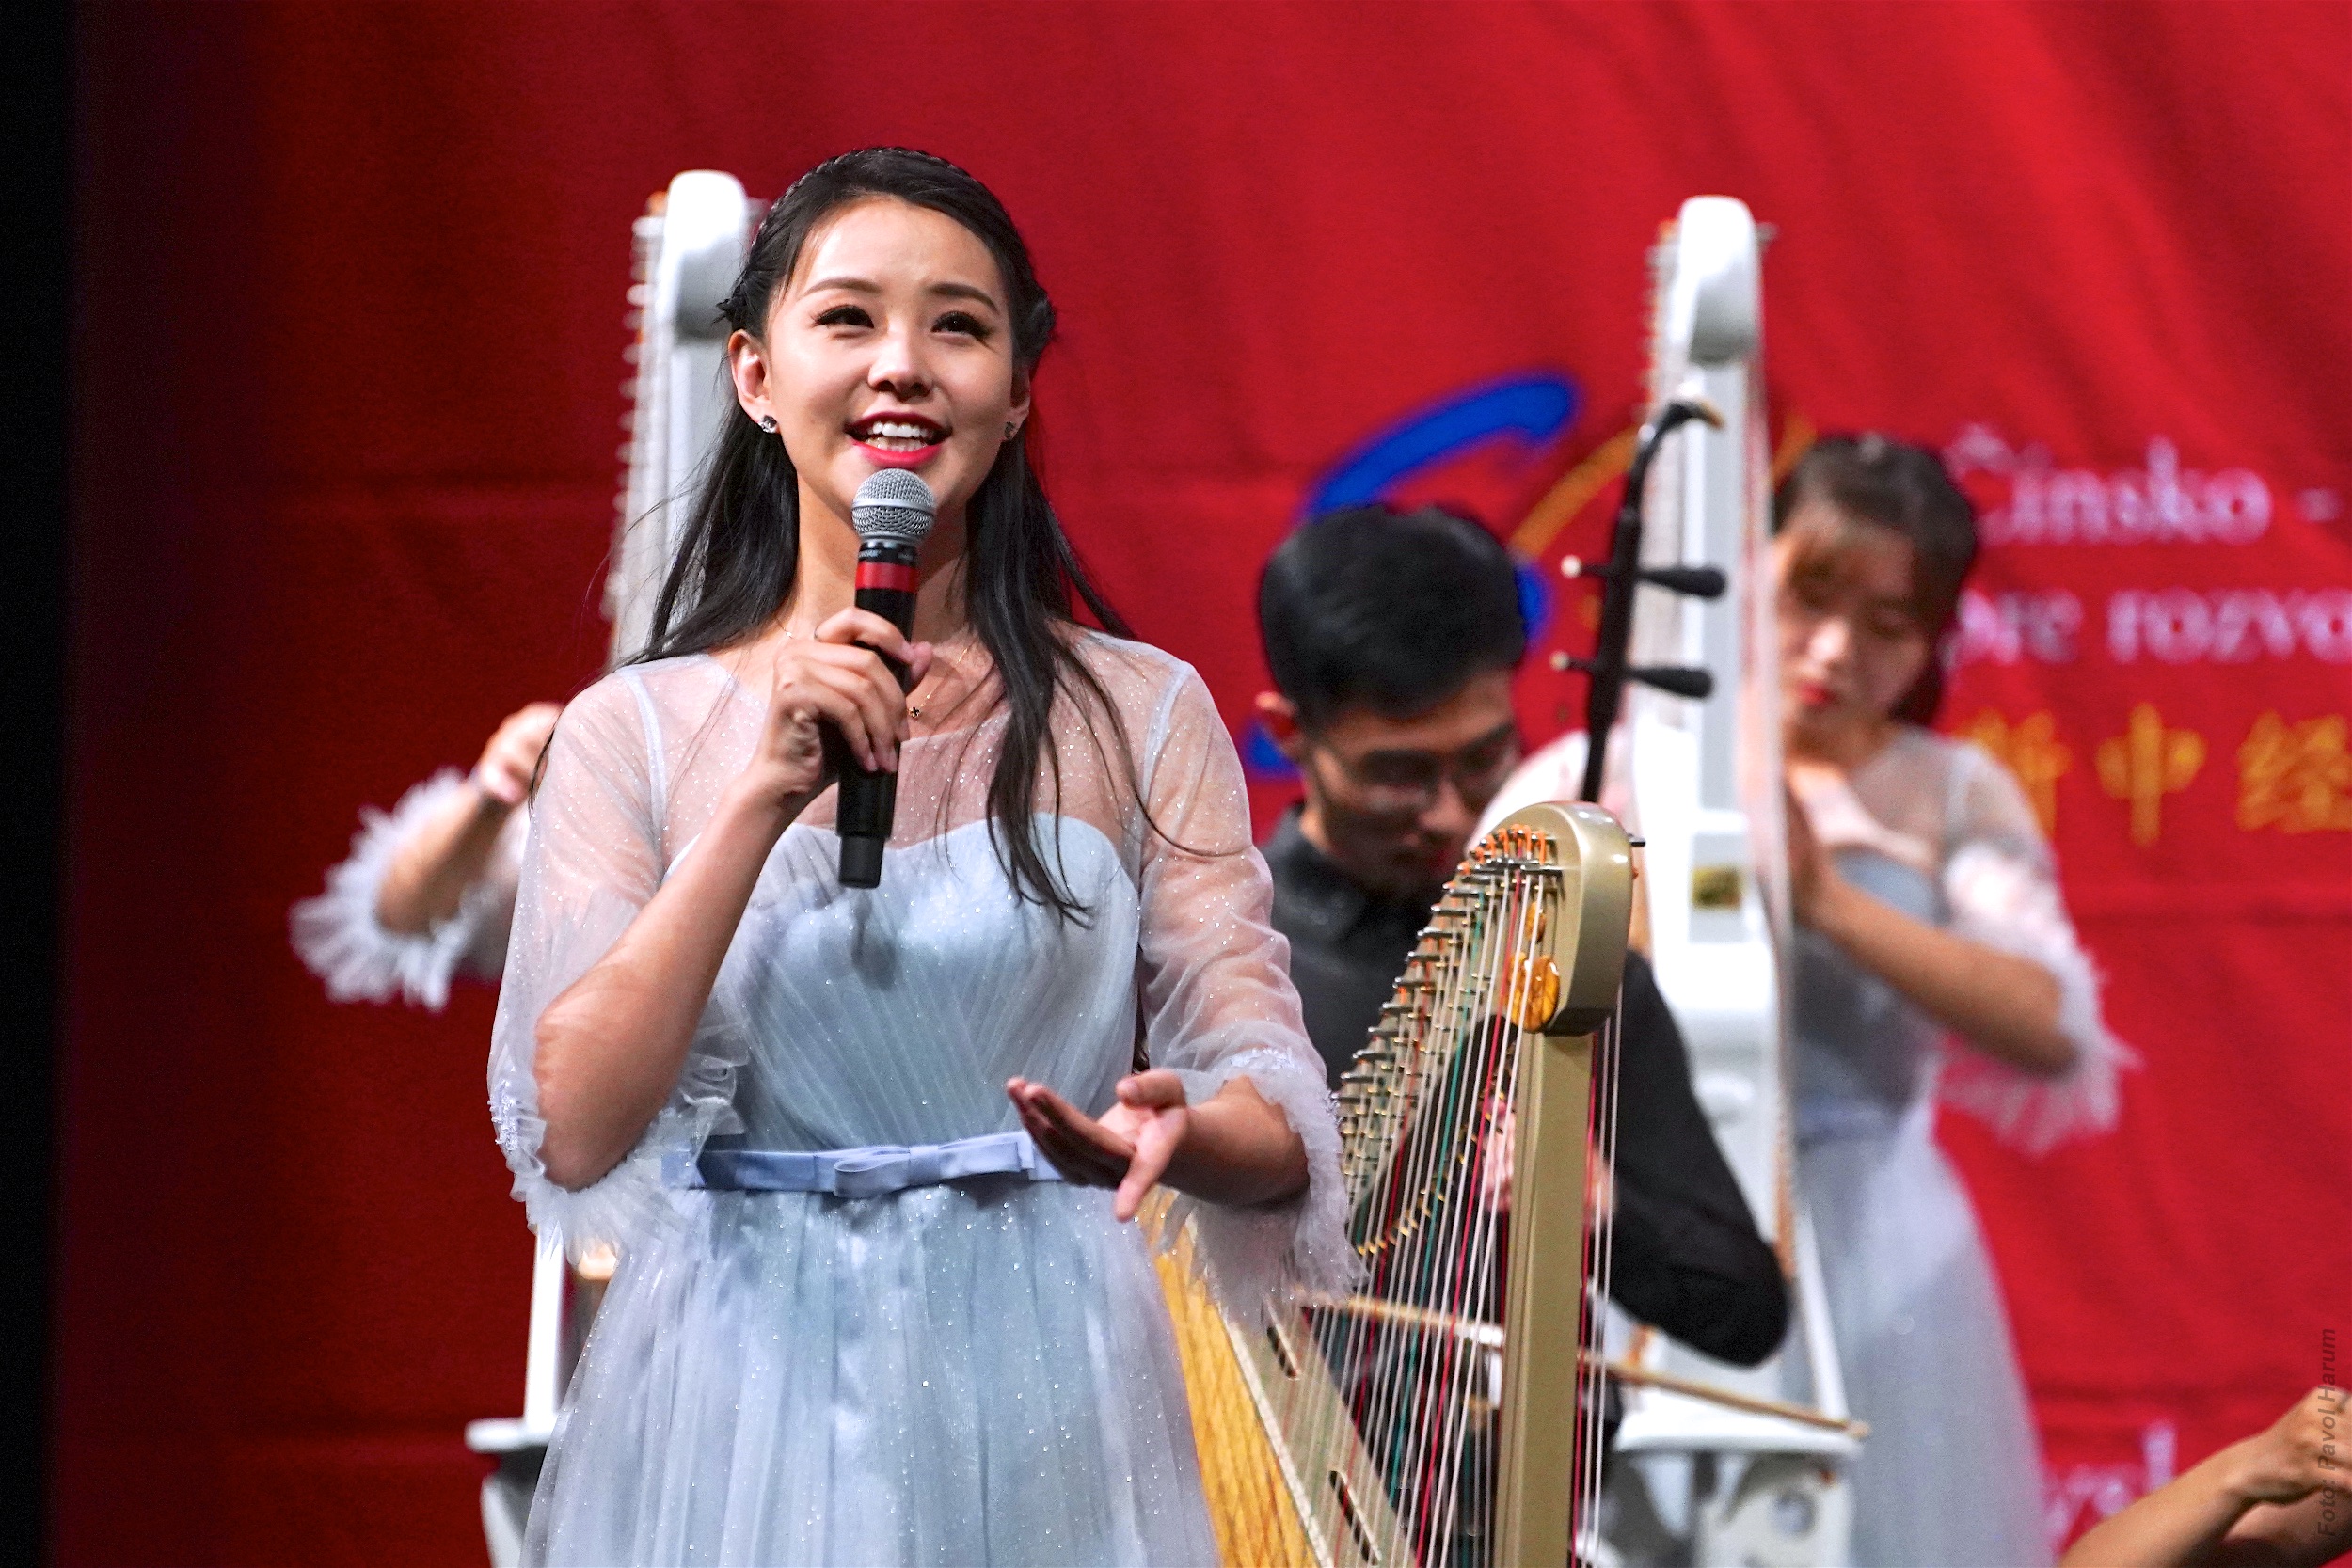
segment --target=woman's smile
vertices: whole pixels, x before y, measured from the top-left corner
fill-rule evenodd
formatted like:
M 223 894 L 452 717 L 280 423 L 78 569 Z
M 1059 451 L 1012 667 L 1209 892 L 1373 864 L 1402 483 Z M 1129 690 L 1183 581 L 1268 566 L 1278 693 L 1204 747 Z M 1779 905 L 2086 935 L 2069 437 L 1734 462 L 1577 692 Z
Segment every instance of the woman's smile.
M 919 415 L 896 411 L 886 411 L 868 415 L 848 426 L 848 435 L 876 467 L 919 468 L 941 451 L 951 432 L 939 422 Z

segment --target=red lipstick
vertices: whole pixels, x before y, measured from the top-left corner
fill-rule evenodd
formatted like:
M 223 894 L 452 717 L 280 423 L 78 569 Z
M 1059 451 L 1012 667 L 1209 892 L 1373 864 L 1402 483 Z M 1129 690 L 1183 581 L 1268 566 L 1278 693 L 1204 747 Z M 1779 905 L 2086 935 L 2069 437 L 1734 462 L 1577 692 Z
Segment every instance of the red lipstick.
M 921 448 L 905 451 L 887 450 L 862 441 L 855 443 L 858 451 L 877 468 L 916 468 L 929 462 L 944 449 L 944 442 L 935 442 Z

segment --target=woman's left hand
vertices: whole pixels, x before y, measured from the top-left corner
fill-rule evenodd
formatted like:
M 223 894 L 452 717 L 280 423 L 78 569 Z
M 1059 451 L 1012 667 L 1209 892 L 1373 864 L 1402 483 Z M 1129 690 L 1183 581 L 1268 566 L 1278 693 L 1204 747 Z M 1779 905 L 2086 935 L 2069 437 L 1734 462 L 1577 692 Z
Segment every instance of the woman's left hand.
M 1066 1180 L 1080 1185 L 1115 1187 L 1114 1216 L 1121 1222 L 1133 1219 L 1149 1191 L 1162 1179 L 1189 1129 L 1190 1116 L 1182 1081 L 1173 1071 L 1155 1069 L 1124 1077 L 1116 1087 L 1117 1102 L 1099 1118 L 1089 1117 L 1049 1087 L 1017 1077 L 1006 1085 L 1026 1132 Z

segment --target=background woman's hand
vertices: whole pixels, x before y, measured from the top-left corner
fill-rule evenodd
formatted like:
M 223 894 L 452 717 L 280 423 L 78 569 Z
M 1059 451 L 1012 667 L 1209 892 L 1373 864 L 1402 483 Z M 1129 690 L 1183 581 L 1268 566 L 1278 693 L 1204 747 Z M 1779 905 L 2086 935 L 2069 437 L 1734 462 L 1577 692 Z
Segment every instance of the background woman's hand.
M 746 784 L 763 800 L 790 816 L 832 783 L 836 759 L 826 744 L 827 729 L 837 735 L 848 758 L 864 768 L 894 772 L 909 723 L 905 693 L 882 656 L 899 660 L 909 668 L 909 689 L 927 673 L 933 655 L 930 644 L 910 642 L 887 619 L 850 608 L 821 622 L 811 639 L 785 641 L 774 649 L 769 708 L 763 736 L 745 772 Z
M 2324 1386 L 2311 1391 L 2267 1430 L 2231 1445 L 2090 1528 L 2066 1550 L 2059 1568 L 2223 1568 L 2242 1564 L 2293 1568 L 2334 1562 L 2344 1556 L 2343 1498 L 2347 1403 L 2344 1389 Z
M 1172 1071 L 1157 1069 L 1126 1076 L 1116 1087 L 1117 1102 L 1100 1118 L 1090 1117 L 1047 1086 L 1015 1077 L 1006 1086 L 1026 1132 L 1066 1180 L 1080 1185 L 1117 1187 L 1113 1215 L 1121 1222 L 1132 1220 L 1151 1188 L 1161 1180 L 1188 1131 L 1190 1113 L 1182 1081 Z
M 2352 1451 L 2352 1421 L 2348 1421 L 2344 1390 L 2325 1386 L 2312 1390 L 2269 1429 L 2238 1444 L 2233 1489 L 2248 1503 L 2291 1504 L 2326 1486 L 2344 1487 L 2352 1476 L 2346 1454 Z
M 513 810 L 525 800 L 561 709 L 557 704 L 534 703 L 509 715 L 493 733 L 470 776 L 470 788 L 454 792 L 421 817 L 394 848 L 378 881 L 373 901 L 374 919 L 384 930 L 404 937 L 423 936 L 458 912 L 469 892 L 490 873 L 493 851 Z M 503 872 L 507 898 L 512 899 L 512 869 Z
M 561 710 L 560 705 L 542 702 L 531 704 L 505 718 L 488 740 L 472 772 L 472 782 L 485 797 L 507 809 L 519 805 L 528 794 L 541 756 L 549 740 Z

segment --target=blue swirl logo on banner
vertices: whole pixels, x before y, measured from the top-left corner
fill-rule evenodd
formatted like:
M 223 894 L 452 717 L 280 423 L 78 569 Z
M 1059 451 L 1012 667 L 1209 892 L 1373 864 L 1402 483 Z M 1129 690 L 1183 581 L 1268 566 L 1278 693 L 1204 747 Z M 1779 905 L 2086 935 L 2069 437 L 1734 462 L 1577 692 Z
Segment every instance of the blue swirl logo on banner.
M 1300 521 L 1341 508 L 1385 500 L 1404 482 L 1486 445 L 1502 442 L 1535 450 L 1552 442 L 1567 428 L 1581 406 L 1581 389 L 1565 375 L 1556 372 L 1533 372 L 1486 381 L 1402 417 L 1343 455 L 1311 490 L 1300 511 Z M 1240 747 L 1246 768 L 1266 782 L 1294 779 L 1297 772 L 1259 723 L 1250 723 Z M 1520 562 L 1518 572 L 1521 610 L 1533 641 L 1548 624 L 1551 599 L 1541 576 L 1529 562 Z

